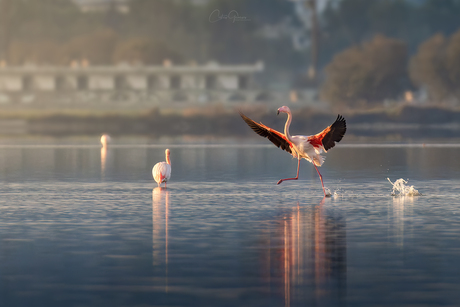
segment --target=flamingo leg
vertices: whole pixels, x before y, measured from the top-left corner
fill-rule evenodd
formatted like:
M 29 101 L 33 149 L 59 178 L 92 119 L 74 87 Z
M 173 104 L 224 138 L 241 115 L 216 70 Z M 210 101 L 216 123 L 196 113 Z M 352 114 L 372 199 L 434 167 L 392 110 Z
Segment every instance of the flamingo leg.
M 328 197 L 327 192 L 326 194 L 325 188 L 323 182 L 322 176 L 317 167 L 314 163 L 312 163 L 314 166 L 319 176 L 322 186 L 322 187 L 324 194 L 325 197 Z
M 299 157 L 298 161 L 297 176 L 295 178 L 291 178 L 281 179 L 276 183 L 279 184 L 283 182 L 283 181 L 290 180 L 297 180 L 299 176 L 299 175 L 300 159 Z

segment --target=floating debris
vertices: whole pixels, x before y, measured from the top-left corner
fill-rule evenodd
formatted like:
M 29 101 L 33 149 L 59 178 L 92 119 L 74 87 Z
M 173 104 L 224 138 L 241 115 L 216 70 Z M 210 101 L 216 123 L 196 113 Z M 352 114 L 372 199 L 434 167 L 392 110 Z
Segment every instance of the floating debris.
M 401 178 L 397 180 L 393 183 L 388 177 L 387 179 L 393 186 L 392 192 L 391 195 L 394 196 L 421 196 L 422 194 L 412 186 L 405 185 L 409 182 Z

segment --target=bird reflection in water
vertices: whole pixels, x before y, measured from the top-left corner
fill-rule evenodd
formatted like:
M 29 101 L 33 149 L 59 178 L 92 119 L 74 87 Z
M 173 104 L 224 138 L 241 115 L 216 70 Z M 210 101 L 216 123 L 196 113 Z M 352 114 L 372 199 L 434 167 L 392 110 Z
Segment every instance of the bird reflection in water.
M 290 306 L 298 297 L 315 304 L 322 305 L 326 303 L 338 304 L 344 301 L 346 292 L 346 220 L 338 213 L 326 209 L 323 202 L 313 207 L 301 207 L 299 203 L 277 221 L 277 227 L 271 231 L 275 233 L 268 233 L 269 248 L 263 257 L 263 266 L 268 269 L 268 274 L 264 274 L 270 286 L 270 291 L 281 292 L 284 297 L 285 306 Z
M 168 292 L 168 231 L 169 209 L 169 191 L 165 188 L 157 187 L 152 190 L 152 222 L 153 226 L 152 235 L 152 247 L 153 251 L 152 256 L 154 267 L 164 264 L 165 270 L 165 292 Z
M 101 174 L 103 178 L 105 177 L 105 173 L 107 161 L 108 150 L 107 147 L 103 146 L 105 147 L 101 147 L 100 154 L 101 152 Z

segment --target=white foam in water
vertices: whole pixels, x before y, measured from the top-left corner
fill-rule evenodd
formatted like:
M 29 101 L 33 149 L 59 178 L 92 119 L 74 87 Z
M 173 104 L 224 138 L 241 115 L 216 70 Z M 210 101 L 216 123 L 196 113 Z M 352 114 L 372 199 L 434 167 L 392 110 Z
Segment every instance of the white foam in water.
M 331 197 L 332 196 L 331 192 L 329 188 L 325 187 L 326 198 L 327 197 Z
M 339 187 L 336 191 L 335 189 L 331 196 L 332 198 L 337 199 L 347 197 L 353 197 L 357 196 L 352 193 L 354 192 L 346 192 L 344 191 L 340 188 Z
M 334 199 L 335 198 L 339 198 L 341 195 L 342 197 L 341 192 L 342 191 L 336 190 L 335 190 L 333 194 Z
M 389 178 L 386 179 L 393 185 L 393 189 L 391 195 L 394 196 L 418 196 L 422 195 L 419 191 L 414 188 L 414 186 L 410 186 L 406 185 L 408 182 L 402 178 L 397 180 L 393 183 Z

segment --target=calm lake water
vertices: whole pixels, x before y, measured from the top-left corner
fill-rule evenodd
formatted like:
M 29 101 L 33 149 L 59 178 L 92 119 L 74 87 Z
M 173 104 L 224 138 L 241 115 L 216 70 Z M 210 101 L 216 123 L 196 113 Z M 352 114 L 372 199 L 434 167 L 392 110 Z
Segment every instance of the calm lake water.
M 329 152 L 321 170 L 327 186 L 334 196 L 323 200 L 321 185 L 313 166 L 304 160 L 301 164 L 300 179 L 276 185 L 278 179 L 295 176 L 297 161 L 274 146 L 251 146 L 246 144 L 170 145 L 148 146 L 135 144 L 112 146 L 106 151 L 95 146 L 64 144 L 32 145 L 0 144 L 0 306 L 456 306 L 460 301 L 460 147 L 455 145 L 384 145 L 358 146 L 340 144 Z M 158 189 L 151 176 L 151 169 L 156 162 L 164 161 L 164 150 L 171 148 L 172 177 L 167 189 Z M 416 197 L 391 197 L 392 186 L 387 179 L 404 178 L 424 195 Z

